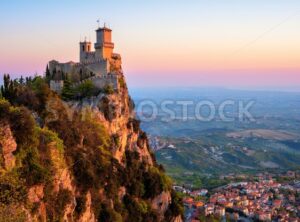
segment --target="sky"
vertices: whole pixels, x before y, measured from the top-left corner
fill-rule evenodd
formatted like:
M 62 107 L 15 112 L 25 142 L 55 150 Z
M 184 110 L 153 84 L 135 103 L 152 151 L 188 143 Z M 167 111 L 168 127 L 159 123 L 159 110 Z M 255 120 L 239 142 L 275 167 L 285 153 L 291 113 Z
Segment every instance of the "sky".
M 131 0 L 113 0 L 109 1 L 95 0 L 42 0 L 0 0 L 0 74 L 9 73 L 14 76 L 40 74 L 44 72 L 47 62 L 53 59 L 63 62 L 79 60 L 79 41 L 85 38 L 95 41 L 96 19 L 113 29 L 114 51 L 122 55 L 123 69 L 129 86 L 136 87 L 197 86 L 213 86 L 243 88 L 266 88 L 300 90 L 300 0 L 211 0 L 153 0 L 149 1 Z

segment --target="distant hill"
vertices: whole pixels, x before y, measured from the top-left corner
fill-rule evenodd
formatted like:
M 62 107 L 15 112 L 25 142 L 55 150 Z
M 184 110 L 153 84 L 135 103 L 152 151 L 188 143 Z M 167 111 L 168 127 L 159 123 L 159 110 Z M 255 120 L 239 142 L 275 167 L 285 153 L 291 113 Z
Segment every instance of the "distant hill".
M 184 183 L 199 184 L 199 178 L 212 177 L 233 173 L 255 173 L 261 171 L 277 171 L 300 168 L 300 137 L 300 125 L 298 113 L 300 109 L 300 94 L 294 93 L 276 93 L 218 89 L 206 90 L 196 89 L 184 90 L 178 89 L 173 96 L 171 90 L 162 90 L 149 93 L 144 93 L 140 92 L 136 100 L 137 104 L 145 98 L 149 99 L 159 105 L 164 99 L 164 95 L 169 100 L 176 102 L 184 98 L 190 101 L 199 101 L 206 99 L 215 103 L 216 105 L 225 100 L 230 99 L 234 101 L 245 101 L 254 100 L 255 103 L 251 112 L 255 118 L 255 122 L 243 122 L 235 118 L 234 121 L 228 122 L 221 121 L 217 118 L 207 122 L 200 121 L 196 119 L 191 118 L 185 121 L 181 121 L 177 119 L 165 122 L 160 118 L 163 114 L 162 109 L 158 111 L 160 115 L 152 121 L 148 121 L 142 122 L 142 127 L 151 137 L 157 140 L 152 140 L 166 145 L 155 151 L 158 162 L 164 165 L 168 174 L 180 183 Z M 172 110 L 178 111 L 178 106 L 174 105 L 168 106 Z M 226 114 L 231 115 L 235 115 L 236 110 L 232 109 Z M 193 117 L 192 107 L 187 116 Z M 175 147 L 170 149 L 170 144 Z

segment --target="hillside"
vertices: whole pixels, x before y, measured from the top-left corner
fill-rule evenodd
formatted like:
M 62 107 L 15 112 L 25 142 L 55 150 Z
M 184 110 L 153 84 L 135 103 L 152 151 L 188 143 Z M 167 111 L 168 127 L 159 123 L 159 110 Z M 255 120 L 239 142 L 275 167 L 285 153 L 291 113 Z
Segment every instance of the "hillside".
M 142 119 L 145 112 L 139 104 L 148 100 L 158 105 L 158 115 L 150 121 L 143 121 L 141 127 L 148 133 L 151 145 L 154 149 L 158 163 L 163 164 L 168 174 L 178 183 L 200 187 L 213 187 L 219 184 L 219 178 L 231 174 L 250 174 L 267 171 L 272 172 L 278 172 L 290 170 L 298 170 L 300 166 L 299 134 L 300 130 L 298 110 L 300 109 L 299 102 L 299 93 L 264 92 L 218 89 L 199 89 L 195 88 L 183 89 L 162 89 L 152 90 L 133 90 L 132 94 L 136 104 L 138 116 Z M 226 115 L 235 117 L 233 121 L 221 121 L 217 112 L 216 118 L 210 121 L 202 121 L 194 118 L 195 106 L 189 105 L 186 121 L 183 117 L 181 108 L 175 101 L 193 101 L 196 105 L 200 101 L 211 101 L 217 106 L 229 98 L 236 103 L 240 102 L 255 101 L 250 113 L 254 116 L 255 121 L 240 121 L 237 117 L 237 106 L 227 107 Z M 167 99 L 175 102 L 167 107 L 175 113 L 177 118 L 169 120 L 170 116 L 161 105 Z
M 47 79 L 37 76 L 33 78 L 10 80 L 9 76 L 5 76 L 0 103 L 0 203 L 0 221 L 129 221 L 182 221 L 181 217 L 182 211 L 181 201 L 171 187 L 172 183 L 165 174 L 163 168 L 157 164 L 154 156 L 149 147 L 147 136 L 140 128 L 139 123 L 135 118 L 133 110 L 134 105 L 128 93 L 124 76 L 120 74 L 122 83 L 120 90 L 103 90 L 96 93 L 85 83 L 81 84 L 82 93 L 79 99 L 62 100 L 61 96 L 50 90 Z M 68 95 L 70 89 L 66 85 L 63 90 L 64 96 Z

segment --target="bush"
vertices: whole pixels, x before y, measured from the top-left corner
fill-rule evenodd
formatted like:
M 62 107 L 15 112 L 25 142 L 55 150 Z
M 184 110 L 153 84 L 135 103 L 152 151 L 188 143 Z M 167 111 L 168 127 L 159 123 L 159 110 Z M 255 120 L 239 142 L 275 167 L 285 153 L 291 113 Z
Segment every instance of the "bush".
M 9 120 L 10 116 L 9 113 L 10 115 L 10 104 L 7 100 L 3 99 L 0 99 L 0 120 L 5 121 Z
M 49 170 L 42 166 L 39 161 L 39 157 L 37 151 L 34 149 L 32 149 L 27 152 L 25 157 L 22 161 L 22 167 L 18 170 L 20 171 L 20 175 L 24 178 L 26 178 L 26 184 L 30 186 L 38 184 L 47 182 L 50 178 L 50 174 Z
M 122 77 L 123 78 L 119 78 L 119 84 L 121 88 L 126 88 L 126 84 L 124 78 Z
M 64 151 L 64 146 L 63 142 L 58 136 L 58 134 L 52 131 L 47 128 L 42 128 L 44 129 L 38 128 L 37 129 L 37 130 L 41 138 L 39 139 L 41 140 L 46 144 L 52 143 L 54 142 L 56 147 L 59 151 L 62 154 Z
M 68 189 L 60 189 L 57 195 L 56 200 L 54 204 L 55 204 L 55 210 L 59 218 L 61 218 L 63 216 L 64 210 L 69 203 L 71 202 L 72 194 Z
M 0 176 L 0 206 L 6 205 L 7 206 L 11 204 L 19 204 L 26 201 L 27 197 L 27 191 L 23 180 L 20 179 L 18 174 L 16 173 L 11 172 Z
M 120 146 L 121 141 L 120 140 L 120 136 L 118 134 L 114 134 L 113 136 L 112 134 L 112 140 L 114 144 L 117 148 Z
M 46 205 L 47 221 L 62 221 L 62 220 L 67 204 L 71 203 L 72 197 L 72 192 L 67 189 L 60 189 L 58 193 L 47 193 L 47 201 L 46 199 L 47 204 Z
M 0 102 L 0 121 L 2 121 L 10 125 L 13 134 L 16 141 L 18 145 L 17 147 L 17 151 L 20 151 L 22 149 L 26 149 L 31 146 L 36 146 L 37 140 L 36 142 L 35 131 L 35 122 L 29 110 L 24 107 L 15 107 L 11 106 L 9 102 L 1 99 Z
M 107 84 L 106 86 L 105 84 L 103 91 L 104 93 L 109 95 L 114 93 L 114 89 L 112 85 L 111 84 Z
M 148 199 L 149 198 L 153 198 L 158 195 L 162 193 L 163 191 L 170 190 L 171 188 L 171 181 L 166 175 L 161 172 L 156 168 L 155 167 L 151 167 L 145 174 L 144 176 L 145 180 L 144 184 L 145 186 L 145 193 L 144 197 Z
M 154 222 L 159 221 L 159 218 L 157 213 L 156 212 L 152 210 L 151 206 L 146 202 L 142 200 L 139 200 L 128 195 L 125 195 L 123 200 L 125 205 L 128 212 L 128 217 L 124 220 L 126 221 L 139 222 Z
M 182 218 L 184 211 L 183 205 L 182 198 L 179 197 L 177 193 L 173 190 L 171 192 L 171 196 L 172 200 L 166 212 L 165 211 L 165 216 L 168 221 L 169 221 L 173 218 L 181 215 Z
M 86 210 L 86 197 L 84 196 L 80 196 L 76 197 L 76 202 L 75 211 L 78 217 L 79 216 Z
M 105 222 L 122 222 L 122 216 L 113 209 L 112 208 L 107 206 L 106 204 L 102 204 L 101 207 L 100 212 L 98 216 L 98 221 Z
M 96 88 L 91 80 L 87 80 L 85 81 L 79 85 L 76 89 L 76 90 L 79 94 L 81 99 L 82 98 L 96 96 L 97 92 Z
M 27 214 L 26 210 L 19 207 L 15 205 L 0 205 L 0 222 L 24 222 L 28 221 L 27 218 Z

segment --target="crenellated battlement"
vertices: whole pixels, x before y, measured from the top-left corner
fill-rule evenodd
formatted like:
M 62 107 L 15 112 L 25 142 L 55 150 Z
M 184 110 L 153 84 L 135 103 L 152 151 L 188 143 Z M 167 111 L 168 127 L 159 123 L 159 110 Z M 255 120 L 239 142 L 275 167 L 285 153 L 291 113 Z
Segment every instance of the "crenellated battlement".
M 78 82 L 74 83 L 73 86 L 76 87 L 88 81 L 92 81 L 95 87 L 99 89 L 103 88 L 107 85 L 111 85 L 114 89 L 114 90 L 118 90 L 119 88 L 119 75 L 117 74 L 110 74 L 106 75 L 94 76 Z

